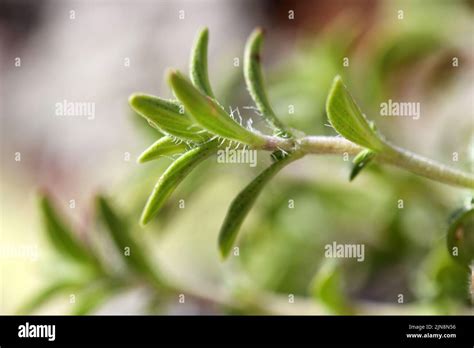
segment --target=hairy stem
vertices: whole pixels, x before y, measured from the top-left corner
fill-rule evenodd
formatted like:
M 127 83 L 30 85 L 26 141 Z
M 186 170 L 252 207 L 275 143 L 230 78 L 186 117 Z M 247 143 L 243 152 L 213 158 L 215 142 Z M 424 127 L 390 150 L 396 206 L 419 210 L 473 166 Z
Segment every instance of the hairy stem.
M 390 150 L 376 155 L 376 161 L 380 163 L 387 163 L 409 171 L 413 173 L 441 183 L 474 189 L 474 175 L 447 166 L 395 146 L 391 146 Z M 341 137 L 327 136 L 308 136 L 297 140 L 295 145 L 288 140 L 276 137 L 268 137 L 267 143 L 261 149 L 272 151 L 279 149 L 287 151 L 298 150 L 306 154 L 345 154 L 354 155 L 365 149 Z
M 329 136 L 309 136 L 300 140 L 299 142 L 301 149 L 304 153 L 321 154 L 342 154 L 346 153 L 350 155 L 354 155 L 358 153 L 363 150 L 363 148 L 341 137 Z
M 439 182 L 451 185 L 469 188 L 474 188 L 474 176 L 472 173 L 468 173 L 449 167 L 445 165 L 426 158 L 398 147 L 392 147 L 393 152 L 384 157 L 380 158 L 386 162 L 407 170 L 411 172 Z

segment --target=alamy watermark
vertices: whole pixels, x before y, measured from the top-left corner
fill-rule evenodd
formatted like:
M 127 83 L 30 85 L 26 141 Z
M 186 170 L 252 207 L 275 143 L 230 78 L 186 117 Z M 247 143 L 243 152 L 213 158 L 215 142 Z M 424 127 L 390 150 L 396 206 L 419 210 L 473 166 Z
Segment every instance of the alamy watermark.
M 339 244 L 334 242 L 331 244 L 326 244 L 324 250 L 325 248 L 325 258 L 355 258 L 359 262 L 363 262 L 365 258 L 365 244 Z
M 55 112 L 56 116 L 71 116 L 85 117 L 89 120 L 95 119 L 95 102 L 76 102 L 65 100 L 55 103 Z
M 0 258 L 5 259 L 23 258 L 28 259 L 31 261 L 37 261 L 39 256 L 38 245 L 34 244 L 28 244 L 10 245 L 6 244 L 4 245 L 0 245 Z
M 414 120 L 418 120 L 421 115 L 421 107 L 419 102 L 401 102 L 393 101 L 390 99 L 386 102 L 382 102 L 380 105 L 380 116 L 393 116 L 406 117 L 410 117 Z
M 221 149 L 217 151 L 217 163 L 240 163 L 249 164 L 250 167 L 255 167 L 257 163 L 257 150 L 252 150 L 244 148 L 245 149 L 234 149 L 230 147 L 226 147 L 225 149 Z
M 56 328 L 54 324 L 46 324 L 42 325 L 36 324 L 31 324 L 27 321 L 24 325 L 19 325 L 18 330 L 18 338 L 45 338 L 49 341 L 55 341 L 56 334 Z

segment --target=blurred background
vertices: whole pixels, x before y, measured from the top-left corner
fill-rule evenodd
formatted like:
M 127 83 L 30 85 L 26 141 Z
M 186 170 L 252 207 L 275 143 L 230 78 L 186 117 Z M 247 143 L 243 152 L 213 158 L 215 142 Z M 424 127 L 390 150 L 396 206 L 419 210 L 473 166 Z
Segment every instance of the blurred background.
M 157 178 L 171 161 L 166 158 L 139 166 L 135 158 L 160 136 L 127 106 L 128 95 L 138 91 L 171 98 L 171 94 L 162 77 L 169 66 L 187 71 L 190 47 L 199 28 L 206 25 L 210 29 L 209 72 L 214 91 L 223 105 L 238 106 L 246 117 L 253 112 L 243 107 L 253 105 L 244 85 L 242 69 L 243 48 L 247 37 L 257 25 L 267 30 L 263 61 L 270 100 L 281 120 L 309 134 L 334 135 L 324 112 L 325 100 L 334 75 L 341 74 L 362 109 L 390 141 L 425 156 L 472 173 L 474 158 L 474 1 L 315 1 L 239 1 L 82 0 L 16 1 L 0 0 L 0 105 L 1 127 L 0 248 L 0 314 L 12 314 L 58 279 L 74 279 L 79 285 L 52 293 L 49 302 L 29 308 L 35 313 L 196 314 L 233 313 L 405 313 L 463 313 L 471 310 L 467 270 L 450 259 L 445 242 L 449 216 L 471 192 L 426 180 L 394 168 L 372 165 L 349 184 L 350 164 L 339 157 L 309 156 L 285 169 L 265 190 L 241 229 L 239 256 L 221 263 L 216 245 L 218 231 L 231 201 L 270 161 L 266 153 L 259 154 L 257 168 L 208 160 L 183 182 L 157 218 L 144 229 L 138 226 L 138 217 Z M 45 237 L 36 200 L 40 190 L 48 192 L 65 222 L 80 239 L 95 249 L 109 269 L 124 279 L 137 277 L 124 271 L 120 259 L 96 218 L 94 196 L 103 193 L 128 223 L 134 236 L 160 270 L 183 288 L 182 292 L 164 295 L 141 280 L 121 287 L 100 286 L 101 279 L 90 275 L 57 253 Z M 365 244 L 365 262 L 348 259 L 329 265 L 324 257 L 324 246 L 333 242 Z M 380 116 L 380 103 L 388 100 L 421 102 L 421 119 Z M 94 117 L 56 115 L 56 104 L 65 101 L 95 103 Z M 321 286 L 331 289 L 329 299 L 322 295 Z M 86 303 L 80 311 L 71 296 Z

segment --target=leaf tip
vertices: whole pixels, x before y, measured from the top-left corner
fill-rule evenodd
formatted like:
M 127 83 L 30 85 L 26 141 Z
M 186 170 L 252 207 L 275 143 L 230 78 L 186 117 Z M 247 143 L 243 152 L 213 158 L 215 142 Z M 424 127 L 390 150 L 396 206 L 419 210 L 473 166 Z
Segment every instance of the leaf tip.
M 52 209 L 54 209 L 52 201 L 50 192 L 45 188 L 39 188 L 37 192 L 37 203 L 43 217 L 47 218 L 47 217 Z
M 94 198 L 95 204 L 95 205 L 100 213 L 102 214 L 104 210 L 104 209 L 107 205 L 106 199 L 105 198 L 102 194 L 98 193 L 99 194 L 96 194 Z
M 43 187 L 40 187 L 37 191 L 37 198 L 39 202 L 42 202 L 48 199 L 49 195 L 49 193 L 47 189 Z
M 389 149 L 388 145 L 384 142 L 382 136 L 376 132 L 375 127 L 364 115 L 344 83 L 340 75 L 337 75 L 333 81 L 326 100 L 326 111 L 328 119 L 334 130 L 348 140 L 366 148 L 379 152 Z
M 144 118 L 142 110 L 146 101 L 147 95 L 143 93 L 137 92 L 135 92 L 130 95 L 128 99 L 129 106 L 139 115 Z
M 144 228 L 149 222 L 151 218 L 150 214 L 145 210 L 144 210 L 140 218 L 140 219 L 139 223 L 140 227 Z
M 262 44 L 265 32 L 264 28 L 258 27 L 253 30 L 253 31 L 250 35 L 247 42 L 246 48 L 246 52 L 250 59 L 251 58 L 255 59 L 260 62 L 260 51 Z M 247 59 L 248 63 L 252 61 L 249 59 Z
M 264 28 L 259 26 L 254 29 L 252 37 L 253 36 L 257 38 L 263 37 L 264 36 L 266 32 Z
M 136 163 L 138 164 L 142 164 L 147 162 L 150 161 L 150 157 L 149 159 L 146 152 L 144 152 L 136 159 Z
M 129 96 L 128 101 L 129 105 L 133 107 L 136 107 L 137 104 L 141 98 L 140 99 L 141 95 L 140 93 L 133 93 Z
M 169 85 L 173 90 L 174 91 L 180 87 L 180 85 L 183 81 L 187 82 L 183 75 L 181 74 L 179 70 L 175 69 L 168 69 L 167 73 L 166 74 L 166 81 L 167 81 Z
M 362 150 L 354 159 L 353 162 L 353 166 L 349 176 L 349 181 L 351 182 L 372 160 L 375 156 L 375 154 L 372 150 L 364 149 L 366 150 Z
M 218 245 L 220 260 L 223 261 L 227 260 L 227 259 L 229 256 L 231 248 L 231 245 L 227 244 L 226 241 L 225 241 L 220 238 L 219 237 Z
M 333 95 L 337 90 L 338 89 L 345 86 L 343 82 L 342 78 L 340 75 L 336 75 L 333 80 L 329 91 L 327 100 L 326 101 L 326 109 L 328 109 L 332 100 L 332 98 L 331 98 Z
M 140 217 L 139 224 L 142 228 L 146 226 L 156 215 L 159 210 L 159 208 L 154 207 L 154 203 L 155 195 L 156 191 L 154 190 L 145 205 L 142 212 Z
M 207 40 L 209 36 L 209 30 L 207 26 L 202 26 L 198 32 L 198 37 L 199 39 L 203 39 Z
M 179 71 L 178 70 L 173 68 L 169 68 L 166 72 L 165 77 L 166 75 L 166 80 L 168 81 L 171 86 L 172 84 L 172 82 L 176 80 L 176 79 L 179 75 Z

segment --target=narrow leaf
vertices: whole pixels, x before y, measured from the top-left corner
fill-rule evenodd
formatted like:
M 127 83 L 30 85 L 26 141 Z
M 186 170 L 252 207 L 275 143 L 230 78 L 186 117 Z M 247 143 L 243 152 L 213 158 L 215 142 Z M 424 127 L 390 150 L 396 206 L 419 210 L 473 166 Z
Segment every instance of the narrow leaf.
M 91 313 L 95 311 L 120 289 L 120 285 L 116 282 L 109 279 L 104 279 L 104 280 L 91 284 L 85 289 L 78 294 L 76 300 L 76 304 L 73 309 L 71 315 L 86 315 Z
M 311 283 L 311 291 L 316 300 L 320 301 L 336 314 L 351 314 L 351 309 L 348 303 L 344 290 L 344 284 L 341 269 L 336 261 L 332 259 L 328 259 L 323 264 L 316 274 Z
M 276 116 L 269 102 L 265 87 L 261 64 L 261 49 L 263 42 L 263 31 L 260 27 L 253 31 L 246 44 L 244 56 L 244 74 L 247 87 L 252 98 L 264 118 L 271 127 L 287 135 L 292 135 L 287 128 Z
M 337 132 L 349 140 L 357 144 L 377 152 L 389 148 L 369 123 L 355 102 L 342 81 L 341 76 L 336 76 L 328 96 L 326 104 L 326 109 L 329 120 L 332 125 Z
M 275 162 L 267 168 L 242 190 L 232 202 L 229 208 L 220 231 L 218 243 L 222 258 L 227 257 L 236 239 L 239 230 L 245 218 L 252 207 L 263 188 L 272 178 L 278 171 L 293 161 L 301 157 L 299 154 L 294 154 L 286 157 Z
M 172 138 L 168 136 L 164 136 L 158 140 L 145 150 L 139 157 L 137 161 L 138 163 L 142 163 L 150 161 L 158 158 L 162 156 L 173 155 L 173 154 L 185 152 L 188 148 L 185 143 L 181 143 L 177 144 Z
M 199 127 L 195 123 L 185 112 L 181 112 L 180 107 L 176 102 L 162 99 L 154 96 L 137 93 L 133 93 L 129 99 L 129 103 L 133 109 L 155 127 L 159 129 L 162 133 L 182 139 L 197 142 L 201 142 L 209 138 L 209 134 Z
M 55 297 L 70 290 L 80 288 L 85 284 L 71 281 L 59 281 L 50 285 L 39 291 L 24 304 L 17 310 L 17 314 L 30 314 L 50 301 Z
M 203 28 L 198 34 L 195 41 L 194 46 L 191 53 L 190 70 L 190 75 L 192 83 L 199 89 L 202 93 L 214 98 L 214 94 L 213 93 L 209 82 L 208 73 L 208 64 L 207 60 L 208 48 L 208 40 L 209 34 L 207 28 Z
M 184 77 L 178 72 L 171 71 L 168 80 L 175 94 L 189 112 L 192 118 L 201 126 L 210 132 L 225 138 L 241 142 L 253 146 L 262 146 L 266 141 L 262 135 L 252 132 L 243 127 L 229 116 L 215 100 L 203 94 L 198 90 Z
M 363 150 L 354 158 L 349 180 L 351 181 L 358 175 L 360 171 L 364 168 L 371 162 L 375 155 L 375 152 L 374 152 L 370 150 L 366 149 L 364 150 Z
M 76 237 L 73 232 L 64 225 L 49 199 L 46 195 L 42 195 L 39 199 L 40 208 L 44 227 L 49 240 L 56 250 L 66 257 L 76 261 L 92 264 L 96 261 L 91 251 L 86 248 Z
M 143 247 L 138 244 L 131 234 L 127 222 L 116 213 L 108 202 L 106 198 L 99 196 L 97 199 L 97 209 L 106 226 L 109 233 L 119 253 L 123 258 L 124 262 L 134 271 L 150 279 L 158 284 L 162 283 L 155 266 L 153 266 L 147 256 L 143 251 Z
M 469 289 L 467 281 L 472 274 L 468 265 L 462 263 L 454 262 L 452 257 L 446 251 L 446 245 L 434 244 L 430 251 L 418 265 L 416 277 L 413 280 L 413 288 L 419 296 L 437 305 L 438 309 L 442 309 L 447 310 L 451 305 L 445 301 L 453 300 L 457 303 L 467 300 L 469 293 Z
M 146 204 L 141 217 L 141 224 L 144 225 L 148 223 L 158 212 L 167 199 L 185 177 L 202 161 L 214 153 L 215 149 L 215 142 L 210 142 L 187 152 L 174 161 L 161 176 L 155 186 Z

